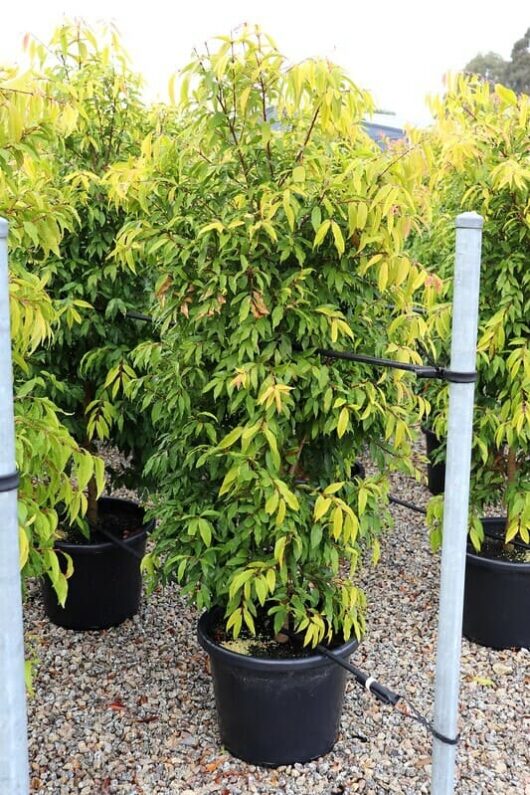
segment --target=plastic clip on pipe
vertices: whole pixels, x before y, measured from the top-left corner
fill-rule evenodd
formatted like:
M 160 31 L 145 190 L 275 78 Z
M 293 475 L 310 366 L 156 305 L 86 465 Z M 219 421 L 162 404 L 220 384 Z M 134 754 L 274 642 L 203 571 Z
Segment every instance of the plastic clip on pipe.
M 29 778 L 27 748 L 27 727 L 25 693 L 22 613 L 18 534 L 17 495 L 18 475 L 15 470 L 15 448 L 8 279 L 7 248 L 8 223 L 0 217 L 0 517 L 0 767 L 0 793 L 7 795 L 26 795 L 29 791 Z

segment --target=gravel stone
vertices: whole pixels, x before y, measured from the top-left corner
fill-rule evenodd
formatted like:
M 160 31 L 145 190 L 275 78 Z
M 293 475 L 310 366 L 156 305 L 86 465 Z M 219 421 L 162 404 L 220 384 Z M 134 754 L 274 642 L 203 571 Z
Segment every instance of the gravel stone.
M 177 587 L 159 588 L 142 605 L 139 616 L 107 631 L 78 633 L 52 626 L 44 616 L 38 586 L 33 582 L 25 608 L 26 646 L 38 660 L 34 697 L 29 699 L 29 739 L 32 793 L 43 795 L 243 795 L 347 795 L 351 793 L 417 795 L 430 792 L 431 741 L 424 729 L 378 701 L 349 680 L 338 742 L 330 755 L 305 765 L 268 769 L 245 764 L 226 753 L 219 742 L 211 682 L 205 655 L 196 641 L 197 614 L 180 596 Z M 385 684 L 410 698 L 427 717 L 432 715 L 440 555 L 430 553 L 423 517 L 394 505 L 395 528 L 384 539 L 380 564 L 363 572 L 363 583 L 369 599 L 368 631 L 354 656 L 355 663 Z M 457 795 L 530 795 L 530 651 L 495 651 L 463 641 L 461 662 L 460 743 L 458 752 Z M 403 476 L 393 476 L 393 494 L 424 506 L 429 496 L 423 485 Z M 135 497 L 129 491 L 119 496 Z

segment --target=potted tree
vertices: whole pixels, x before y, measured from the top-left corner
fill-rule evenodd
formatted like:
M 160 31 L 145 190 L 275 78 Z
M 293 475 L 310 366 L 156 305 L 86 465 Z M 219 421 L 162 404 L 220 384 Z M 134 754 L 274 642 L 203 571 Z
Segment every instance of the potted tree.
M 75 222 L 71 188 L 63 182 L 55 158 L 50 154 L 57 136 L 70 134 L 72 126 L 71 108 L 68 103 L 59 105 L 50 94 L 48 83 L 36 72 L 5 68 L 0 70 L 0 125 L 3 131 L 0 141 L 0 216 L 9 222 L 9 274 L 17 469 L 19 473 L 18 504 L 20 535 L 20 564 L 24 579 L 45 577 L 59 604 L 64 604 L 67 591 L 67 579 L 71 572 L 71 560 L 62 557 L 55 547 L 59 532 L 59 509 L 73 522 L 86 513 L 87 503 L 84 491 L 89 480 L 94 477 L 97 492 L 103 488 L 103 462 L 79 446 L 63 422 L 64 414 L 49 398 L 49 375 L 38 366 L 38 354 L 59 324 L 61 309 L 50 299 L 41 272 L 47 261 L 56 256 L 65 229 L 72 228 Z
M 412 298 L 423 282 L 424 272 L 403 254 L 403 244 L 416 214 L 415 185 L 424 163 L 420 151 L 382 152 L 364 133 L 361 120 L 373 108 L 371 99 L 330 62 L 310 60 L 289 68 L 271 38 L 258 29 L 245 27 L 236 35 L 223 38 L 216 52 L 196 55 L 182 73 L 178 134 L 159 137 L 156 148 L 119 177 L 130 199 L 147 184 L 148 220 L 133 238 L 146 260 L 159 268 L 157 321 L 161 340 L 141 347 L 137 358 L 150 369 L 139 384 L 144 406 L 156 419 L 158 447 L 146 466 L 157 482 L 155 548 L 145 564 L 159 579 L 179 581 L 183 593 L 204 612 L 199 624 L 199 641 L 211 658 L 222 743 L 235 755 L 254 763 L 272 765 L 308 760 L 330 751 L 337 735 L 344 690 L 343 670 L 311 649 L 321 641 L 346 660 L 365 629 L 365 597 L 354 578 L 363 554 L 379 559 L 379 538 L 388 524 L 388 472 L 395 467 L 411 470 L 409 409 L 417 402 L 407 376 L 335 361 L 318 351 L 335 347 L 417 360 L 413 342 L 422 331 L 422 319 L 412 311 Z M 359 478 L 357 459 L 369 451 L 382 473 Z M 287 628 L 301 640 L 287 640 Z
M 127 319 L 128 309 L 143 309 L 150 293 L 145 271 L 136 267 L 131 251 L 124 268 L 109 260 L 118 232 L 125 219 L 124 211 L 110 203 L 105 176 L 113 162 L 138 154 L 147 128 L 147 112 L 140 98 L 140 80 L 132 71 L 114 29 L 92 30 L 81 22 L 59 27 L 48 47 L 31 42 L 31 54 L 46 78 L 52 98 L 60 106 L 68 102 L 72 125 L 64 136 L 57 135 L 53 146 L 57 167 L 73 198 L 77 222 L 67 229 L 54 256 L 49 256 L 40 268 L 61 319 L 49 348 L 40 351 L 39 364 L 49 375 L 47 383 L 50 397 L 63 409 L 66 426 L 82 448 L 95 454 L 98 440 L 112 443 L 124 456 L 131 456 L 136 489 L 142 485 L 138 479 L 149 444 L 150 422 L 125 395 L 124 388 L 133 375 L 128 354 L 146 334 L 145 325 Z M 145 548 L 147 527 L 143 518 L 143 509 L 131 501 L 101 498 L 95 476 L 88 479 L 86 520 L 81 527 L 68 528 L 67 537 L 55 545 L 74 562 L 67 603 L 60 605 L 46 580 L 43 584 L 46 610 L 55 623 L 77 629 L 93 629 L 114 625 L 138 611 L 141 581 L 139 560 Z M 116 473 L 110 470 L 108 480 L 117 485 Z
M 470 639 L 495 648 L 530 646 L 530 411 L 527 405 L 530 387 L 530 321 L 530 275 L 527 267 L 530 239 L 527 217 L 529 132 L 526 119 L 530 109 L 530 99 L 499 85 L 493 87 L 477 78 L 458 76 L 448 87 L 447 95 L 433 106 L 438 120 L 434 131 L 441 154 L 436 179 L 436 203 L 451 216 L 454 212 L 473 208 L 485 216 L 481 284 L 478 373 L 471 482 L 472 517 L 466 579 L 464 634 Z M 452 241 L 446 217 L 440 212 L 440 222 L 431 235 L 434 250 L 443 252 L 442 241 Z M 441 505 L 439 499 L 430 506 L 433 542 L 439 542 Z M 441 395 L 434 401 L 438 428 L 442 428 L 446 420 L 446 399 Z M 440 275 L 446 279 L 446 295 L 451 289 L 449 264 L 442 256 Z M 440 332 L 440 319 L 447 310 L 441 301 L 433 314 Z

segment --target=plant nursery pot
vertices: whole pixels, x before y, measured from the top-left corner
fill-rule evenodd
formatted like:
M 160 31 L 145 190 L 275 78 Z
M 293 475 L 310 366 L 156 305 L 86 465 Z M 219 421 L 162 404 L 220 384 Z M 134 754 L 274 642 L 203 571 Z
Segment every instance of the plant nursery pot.
M 198 641 L 210 658 L 221 742 L 232 755 L 252 764 L 270 767 L 307 762 L 330 752 L 337 739 L 344 698 L 347 671 L 329 659 L 316 653 L 309 656 L 285 659 L 259 658 L 233 652 L 217 644 L 211 637 L 218 613 L 209 610 L 201 616 L 198 626 Z M 358 645 L 357 640 L 350 640 L 333 651 L 347 661 Z
M 424 426 L 423 431 L 426 442 L 426 448 L 428 460 L 427 468 L 428 488 L 433 495 L 437 495 L 444 492 L 445 484 L 445 461 L 435 462 L 435 455 L 442 444 L 434 432 Z
M 55 592 L 48 578 L 42 578 L 42 589 L 45 610 L 52 623 L 73 630 L 100 630 L 117 625 L 136 614 L 139 608 L 141 589 L 140 559 L 110 541 L 87 543 L 71 543 L 64 541 L 56 541 L 55 551 L 67 553 L 72 558 L 74 570 L 68 581 L 68 591 L 64 609 L 59 605 Z M 145 552 L 147 533 L 154 527 L 154 521 L 144 523 L 144 509 L 135 503 L 127 500 L 106 497 L 99 500 L 99 513 L 102 518 L 111 513 L 120 517 L 130 518 L 133 531 L 129 537 L 123 540 L 127 547 L 142 556 Z M 60 564 L 64 572 L 66 560 L 59 554 Z
M 495 558 L 476 553 L 468 548 L 466 566 L 466 576 L 464 606 L 463 631 L 464 636 L 474 642 L 495 649 L 518 648 L 530 648 L 530 562 L 519 562 Z M 486 518 L 482 520 L 486 535 L 495 538 L 503 537 L 505 531 L 506 518 Z

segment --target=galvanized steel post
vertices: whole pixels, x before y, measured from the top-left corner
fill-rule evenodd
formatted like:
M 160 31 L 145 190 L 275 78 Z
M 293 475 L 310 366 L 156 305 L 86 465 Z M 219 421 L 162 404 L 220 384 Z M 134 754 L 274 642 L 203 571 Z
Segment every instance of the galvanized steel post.
M 16 484 L 11 488 L 9 482 L 0 493 L 0 793 L 7 795 L 28 795 L 29 785 L 27 746 L 27 731 L 21 589 L 19 566 L 19 552 Z M 7 242 L 8 225 L 5 219 L 0 218 L 0 480 L 15 473 L 15 447 L 9 302 Z
M 465 577 L 474 394 L 474 383 L 450 383 L 441 573 L 434 717 L 434 728 L 445 737 L 456 738 L 457 730 L 462 624 Z M 458 372 L 473 372 L 476 368 L 476 356 L 482 229 L 484 219 L 475 213 L 462 213 L 456 219 L 456 241 L 450 370 Z M 433 744 L 432 795 L 451 795 L 454 790 L 456 747 L 435 738 Z

